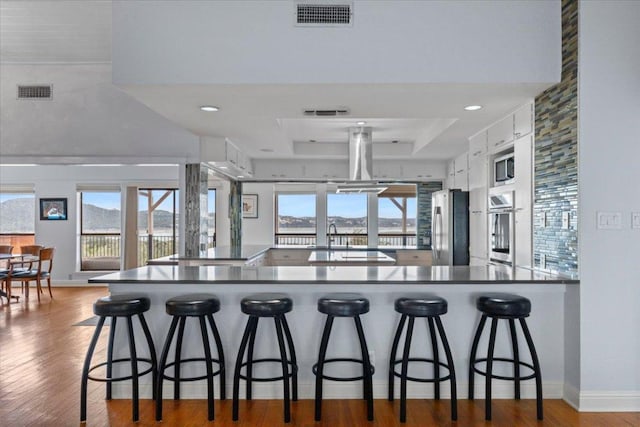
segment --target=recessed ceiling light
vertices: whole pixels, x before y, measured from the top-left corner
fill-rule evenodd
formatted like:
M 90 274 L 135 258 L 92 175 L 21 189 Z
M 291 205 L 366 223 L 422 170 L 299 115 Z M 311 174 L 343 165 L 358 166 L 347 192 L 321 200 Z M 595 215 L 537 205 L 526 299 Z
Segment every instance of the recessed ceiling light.
M 356 122 L 356 125 L 361 126 L 367 125 L 365 124 L 368 122 L 364 121 L 360 121 Z
M 483 107 L 479 105 L 470 105 L 463 108 L 468 111 L 474 111 L 479 110 Z
M 219 168 L 225 170 L 229 168 L 226 166 L 219 166 Z
M 220 110 L 219 107 L 208 105 L 199 106 L 201 111 L 210 112 L 215 112 Z
M 244 176 L 242 175 L 238 175 L 237 178 L 244 178 Z

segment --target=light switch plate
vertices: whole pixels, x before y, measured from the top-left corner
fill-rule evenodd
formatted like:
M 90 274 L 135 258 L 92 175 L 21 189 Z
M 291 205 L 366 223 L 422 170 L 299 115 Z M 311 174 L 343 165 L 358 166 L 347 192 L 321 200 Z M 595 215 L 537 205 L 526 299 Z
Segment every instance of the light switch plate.
M 622 229 L 622 216 L 621 212 L 597 212 L 597 229 Z
M 632 223 L 631 227 L 635 229 L 640 229 L 640 212 L 632 212 L 631 217 L 632 215 L 632 219 L 631 223 Z
M 570 212 L 562 212 L 562 229 L 564 229 L 568 230 L 570 227 Z

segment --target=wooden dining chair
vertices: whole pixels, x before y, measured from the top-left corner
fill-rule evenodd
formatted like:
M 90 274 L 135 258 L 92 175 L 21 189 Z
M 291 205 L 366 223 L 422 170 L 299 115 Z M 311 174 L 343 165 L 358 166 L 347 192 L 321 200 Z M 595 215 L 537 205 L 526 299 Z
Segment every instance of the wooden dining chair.
M 26 296 L 28 299 L 29 293 L 29 283 L 35 280 L 37 284 L 37 291 L 38 301 L 40 301 L 40 295 L 42 292 L 41 280 L 45 279 L 47 280 L 48 290 L 51 298 L 53 298 L 51 288 L 51 273 L 53 265 L 53 256 L 56 248 L 42 248 L 39 252 L 39 260 L 33 262 L 37 264 L 37 269 L 33 269 L 17 271 L 13 271 L 11 274 L 11 281 L 19 281 L 26 285 Z
M 4 290 L 7 292 L 5 289 L 8 285 L 8 274 L 10 267 L 10 260 L 8 259 L 0 263 L 0 290 Z M 0 245 L 0 254 L 12 254 L 13 246 L 9 245 Z

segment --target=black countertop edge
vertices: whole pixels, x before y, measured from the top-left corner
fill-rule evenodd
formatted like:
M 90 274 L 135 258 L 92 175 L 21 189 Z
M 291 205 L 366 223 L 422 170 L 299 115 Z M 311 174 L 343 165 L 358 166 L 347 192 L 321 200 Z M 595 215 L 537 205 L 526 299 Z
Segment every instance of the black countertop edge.
M 541 284 L 556 285 L 579 285 L 579 280 L 560 279 L 556 280 L 475 280 L 471 281 L 457 280 L 423 281 L 370 281 L 346 280 L 338 282 L 334 281 L 312 280 L 281 280 L 277 281 L 271 280 L 226 280 L 204 281 L 182 280 L 146 280 L 142 279 L 134 280 L 100 280 L 96 279 L 89 279 L 89 283 L 126 284 L 178 284 L 201 285 L 232 285 L 245 284 L 272 285 L 276 284 L 281 285 L 369 285 L 377 286 L 392 285 L 476 285 L 499 284 L 522 284 L 537 285 Z

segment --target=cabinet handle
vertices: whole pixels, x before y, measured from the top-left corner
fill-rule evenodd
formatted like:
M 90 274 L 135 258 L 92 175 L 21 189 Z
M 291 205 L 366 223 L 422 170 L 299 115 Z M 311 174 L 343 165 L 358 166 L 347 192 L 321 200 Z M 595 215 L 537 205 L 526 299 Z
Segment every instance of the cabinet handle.
M 519 133 L 515 133 L 515 137 L 519 138 L 521 135 L 521 133 L 517 132 Z
M 461 173 L 465 171 L 464 169 L 459 169 L 461 170 L 456 171 L 456 173 Z
M 476 156 L 482 153 L 482 150 L 479 150 L 475 152 L 471 155 Z
M 472 211 L 470 212 L 474 214 L 482 213 L 482 211 L 478 210 L 474 210 Z
M 504 139 L 501 140 L 495 144 L 496 146 L 501 145 L 507 141 Z

